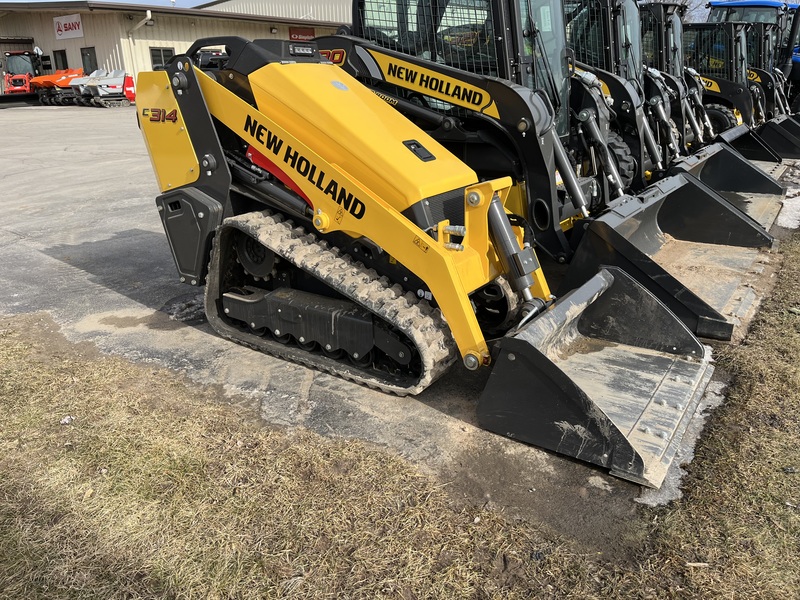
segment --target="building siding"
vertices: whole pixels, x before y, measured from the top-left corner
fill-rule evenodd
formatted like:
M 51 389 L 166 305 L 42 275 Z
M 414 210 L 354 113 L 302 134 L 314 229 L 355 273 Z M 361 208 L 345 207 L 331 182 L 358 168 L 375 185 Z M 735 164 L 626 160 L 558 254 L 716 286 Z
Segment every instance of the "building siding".
M 308 2 L 274 2 L 270 1 L 260 2 L 252 0 L 229 0 L 217 4 L 213 4 L 197 7 L 204 10 L 243 14 L 249 14 L 269 17 L 321 21 L 339 24 L 347 24 L 351 23 L 352 0 L 340 0 Z
M 153 14 L 155 25 L 151 27 L 142 27 L 135 31 L 125 45 L 129 48 L 131 57 L 128 63 L 135 72 L 151 69 L 150 54 L 150 47 L 165 47 L 174 48 L 176 54 L 185 52 L 197 39 L 220 36 L 238 36 L 248 39 L 266 38 L 289 39 L 289 26 L 287 25 L 216 19 L 176 17 L 159 14 Z M 325 35 L 333 32 L 333 28 L 315 27 L 316 35 Z M 279 31 L 275 34 L 269 33 L 272 26 Z
M 52 56 L 54 50 L 65 50 L 69 68 L 80 68 L 82 65 L 80 49 L 84 47 L 94 47 L 99 67 L 108 70 L 125 68 L 124 52 L 121 44 L 122 20 L 120 15 L 112 13 L 101 13 L 97 14 L 85 13 L 81 15 L 84 38 L 57 40 L 55 36 L 53 18 L 71 13 L 60 12 L 56 13 L 21 12 L 7 14 L 0 19 L 0 34 L 6 36 L 33 37 L 35 46 L 40 47 L 45 55 Z
M 248 39 L 264 38 L 289 39 L 289 24 L 243 21 L 227 18 L 190 17 L 160 13 L 153 11 L 154 26 L 143 26 L 135 31 L 129 32 L 145 15 L 142 11 L 98 12 L 81 12 L 84 34 L 83 38 L 56 41 L 53 23 L 53 17 L 71 13 L 57 12 L 28 12 L 8 13 L 0 18 L 0 36 L 32 37 L 36 45 L 52 58 L 54 50 L 66 50 L 68 67 L 77 68 L 82 66 L 80 48 L 94 46 L 99 67 L 107 70 L 122 69 L 135 76 L 141 71 L 152 69 L 150 47 L 172 48 L 176 54 L 184 52 L 199 38 L 225 36 L 239 36 Z M 316 35 L 334 34 L 335 28 L 309 24 L 314 28 Z M 271 34 L 271 28 L 277 28 L 277 33 Z

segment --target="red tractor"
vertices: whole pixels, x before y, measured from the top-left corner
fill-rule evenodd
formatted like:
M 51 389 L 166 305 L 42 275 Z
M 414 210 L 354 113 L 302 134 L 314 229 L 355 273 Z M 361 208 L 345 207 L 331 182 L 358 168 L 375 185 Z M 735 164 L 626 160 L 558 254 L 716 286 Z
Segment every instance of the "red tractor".
M 33 77 L 40 74 L 41 70 L 41 63 L 38 55 L 30 51 L 5 51 L 5 69 L 3 70 L 4 82 L 4 94 L 30 94 L 32 90 L 30 82 Z

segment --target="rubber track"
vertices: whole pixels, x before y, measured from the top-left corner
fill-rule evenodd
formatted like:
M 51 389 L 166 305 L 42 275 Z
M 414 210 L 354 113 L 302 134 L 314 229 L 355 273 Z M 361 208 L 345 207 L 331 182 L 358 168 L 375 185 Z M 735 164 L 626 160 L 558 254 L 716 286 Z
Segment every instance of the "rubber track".
M 439 311 L 412 293 L 404 291 L 400 285 L 391 285 L 388 279 L 365 267 L 304 229 L 284 220 L 282 215 L 265 211 L 244 214 L 226 219 L 215 237 L 205 296 L 206 313 L 212 327 L 223 337 L 283 359 L 302 364 L 385 392 L 403 396 L 418 394 L 441 376 L 458 357 L 457 349 L 450 332 Z M 283 345 L 267 337 L 263 338 L 230 325 L 218 315 L 216 300 L 220 293 L 219 286 L 220 253 L 217 247 L 219 232 L 225 228 L 235 228 L 251 236 L 283 259 L 318 278 L 347 298 L 362 306 L 407 336 L 416 347 L 422 367 L 418 381 L 399 386 L 397 380 L 387 373 L 355 367 L 349 363 L 332 359 L 321 354 L 306 352 L 294 345 Z

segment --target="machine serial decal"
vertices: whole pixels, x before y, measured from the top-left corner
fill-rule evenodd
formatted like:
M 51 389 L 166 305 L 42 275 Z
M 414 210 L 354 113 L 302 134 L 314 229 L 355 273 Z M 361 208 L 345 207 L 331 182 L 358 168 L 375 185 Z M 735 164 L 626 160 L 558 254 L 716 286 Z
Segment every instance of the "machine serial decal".
M 178 119 L 177 114 L 177 110 L 174 109 L 168 112 L 164 109 L 158 108 L 143 108 L 141 114 L 143 118 L 148 118 L 150 122 L 169 122 L 176 123 Z
M 498 110 L 492 98 L 484 90 L 425 68 L 393 58 L 378 52 L 369 50 L 380 67 L 387 82 L 395 84 L 407 89 L 418 91 L 424 94 L 495 117 L 499 118 Z
M 277 157 L 281 157 L 283 162 L 314 185 L 319 190 L 326 195 L 357 219 L 361 219 L 366 211 L 366 205 L 336 180 L 329 176 L 320 168 L 288 144 L 284 144 L 283 140 L 249 115 L 246 115 L 243 131 L 251 136 L 267 151 Z
M 396 99 L 384 94 L 377 90 L 372 90 L 375 95 L 383 100 L 392 106 L 395 106 L 399 103 Z

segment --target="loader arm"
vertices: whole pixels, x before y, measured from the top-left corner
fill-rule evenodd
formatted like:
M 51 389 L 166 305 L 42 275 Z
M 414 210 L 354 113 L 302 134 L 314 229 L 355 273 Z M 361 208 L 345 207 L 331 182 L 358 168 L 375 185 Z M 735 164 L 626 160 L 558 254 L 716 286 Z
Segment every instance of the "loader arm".
M 472 167 L 483 178 L 510 175 L 515 183 L 509 207 L 512 211 L 525 217 L 534 229 L 538 247 L 560 262 L 568 261 L 573 251 L 564 233 L 571 228 L 574 221 L 587 215 L 593 187 L 591 181 L 577 178 L 557 134 L 553 117 L 553 109 L 546 95 L 500 79 L 473 73 L 379 46 L 357 37 L 337 35 L 315 39 L 324 56 L 334 58 L 341 67 L 396 109 L 418 123 L 442 144 Z

